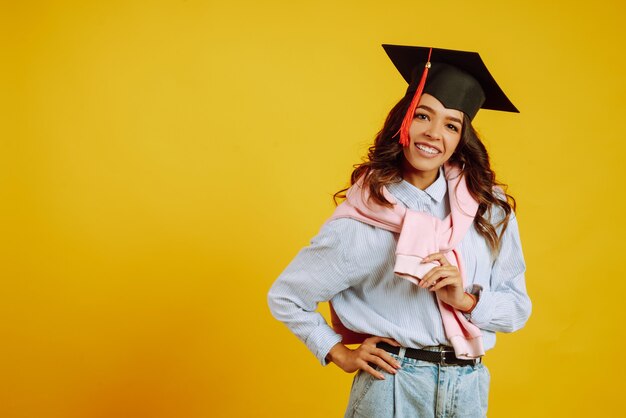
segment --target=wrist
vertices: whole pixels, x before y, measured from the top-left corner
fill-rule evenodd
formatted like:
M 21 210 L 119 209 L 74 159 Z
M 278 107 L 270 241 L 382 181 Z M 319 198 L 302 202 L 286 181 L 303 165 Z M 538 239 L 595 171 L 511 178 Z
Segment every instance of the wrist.
M 346 352 L 350 350 L 342 343 L 338 343 L 332 347 L 328 353 L 326 357 L 328 362 L 332 362 L 341 367 L 342 361 L 345 358 Z
M 463 304 L 458 309 L 463 313 L 467 314 L 471 313 L 476 306 L 478 301 L 477 297 L 474 295 L 468 292 L 464 292 Z

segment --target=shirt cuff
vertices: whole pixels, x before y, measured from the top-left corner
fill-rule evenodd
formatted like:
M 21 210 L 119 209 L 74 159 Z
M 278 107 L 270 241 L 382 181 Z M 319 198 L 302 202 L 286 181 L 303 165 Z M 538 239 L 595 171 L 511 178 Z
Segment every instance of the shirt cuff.
M 314 329 L 305 342 L 310 351 L 315 355 L 320 362 L 324 366 L 328 364 L 326 358 L 331 348 L 342 341 L 342 337 L 334 331 L 326 324 L 322 324 Z
M 467 292 L 471 293 L 479 299 L 474 309 L 469 313 L 465 314 L 466 318 L 475 325 L 480 328 L 490 323 L 493 317 L 495 304 L 494 295 L 490 292 L 484 292 L 481 285 L 475 285 Z

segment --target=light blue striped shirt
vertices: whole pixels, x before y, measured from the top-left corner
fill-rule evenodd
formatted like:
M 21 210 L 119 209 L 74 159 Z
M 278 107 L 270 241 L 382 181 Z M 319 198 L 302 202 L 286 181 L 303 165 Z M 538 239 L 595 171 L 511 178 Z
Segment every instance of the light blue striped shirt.
M 352 219 L 343 218 L 327 222 L 312 240 L 310 245 L 301 250 L 274 283 L 268 294 L 268 302 L 273 315 L 288 326 L 293 333 L 304 342 L 322 364 L 326 364 L 326 354 L 342 339 L 316 310 L 318 303 L 331 300 L 336 313 L 347 328 L 362 333 L 393 338 L 404 346 L 417 348 L 448 344 L 434 293 L 418 287 L 405 279 L 394 275 L 393 271 L 398 234 L 368 225 Z M 467 290 L 479 295 L 479 302 L 468 318 L 482 330 L 484 347 L 487 351 L 495 345 L 495 332 L 512 332 L 524 326 L 530 314 L 531 304 L 526 291 L 524 275 L 525 267 L 516 219 L 513 214 L 502 239 L 500 252 L 494 260 L 486 242 L 474 228 L 470 229 L 458 247 L 464 262 Z M 423 191 L 405 181 L 387 186 L 388 190 L 409 209 L 426 212 L 442 219 L 449 213 L 446 181 L 441 173 L 437 180 Z

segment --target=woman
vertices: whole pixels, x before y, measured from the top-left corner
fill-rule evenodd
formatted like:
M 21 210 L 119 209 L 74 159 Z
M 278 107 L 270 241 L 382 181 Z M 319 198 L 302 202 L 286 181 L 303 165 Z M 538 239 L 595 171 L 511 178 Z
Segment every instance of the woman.
M 274 283 L 268 295 L 271 312 L 308 346 L 323 365 L 332 362 L 347 372 L 356 372 L 346 416 L 377 417 L 486 416 L 489 375 L 480 358 L 495 345 L 495 332 L 511 332 L 523 327 L 532 309 L 523 281 L 525 268 L 512 199 L 495 180 L 486 150 L 470 123 L 480 108 L 517 112 L 487 70 L 477 53 L 428 48 L 382 45 L 409 85 L 406 96 L 392 109 L 365 162 L 355 167 L 347 193 L 335 195 L 346 198 L 307 248 L 303 249 Z M 315 309 L 320 301 L 331 301 L 332 329 Z M 358 348 L 346 348 L 346 344 L 359 343 Z

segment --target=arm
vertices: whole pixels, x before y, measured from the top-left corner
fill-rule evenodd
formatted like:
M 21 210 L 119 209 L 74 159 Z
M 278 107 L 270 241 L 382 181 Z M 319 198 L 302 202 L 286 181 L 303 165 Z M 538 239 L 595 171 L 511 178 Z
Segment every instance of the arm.
M 278 278 L 271 288 L 268 295 L 268 303 L 274 317 L 286 324 L 289 328 L 313 353 L 324 366 L 330 360 L 347 372 L 362 369 L 381 379 L 383 375 L 375 371 L 367 362 L 375 363 L 391 373 L 394 369 L 388 365 L 396 362 L 383 350 L 375 348 L 375 343 L 384 340 L 393 344 L 398 344 L 391 340 L 374 337 L 369 339 L 356 350 L 351 350 L 341 343 L 341 336 L 333 331 L 316 309 L 319 302 L 327 301 L 357 281 L 363 279 L 364 272 L 358 272 L 347 253 L 353 248 L 359 228 L 371 228 L 352 220 L 342 219 L 325 224 L 309 246 L 302 249 Z
M 508 227 L 503 236 L 500 251 L 492 266 L 489 290 L 476 285 L 472 292 L 478 296 L 478 303 L 469 316 L 470 321 L 482 329 L 497 332 L 513 332 L 523 327 L 530 316 L 531 310 L 531 302 L 526 291 L 525 280 L 525 266 L 516 217 L 512 214 Z
M 322 364 L 326 365 L 326 357 L 331 348 L 341 341 L 341 336 L 332 330 L 320 313 L 316 311 L 318 303 L 330 300 L 333 296 L 349 286 L 346 280 L 350 273 L 349 265 L 346 261 L 346 255 L 339 239 L 342 228 L 336 221 L 324 225 L 317 236 L 312 239 L 310 245 L 301 250 L 281 274 L 272 286 L 268 294 L 268 304 L 274 317 L 285 324 L 310 350 Z

